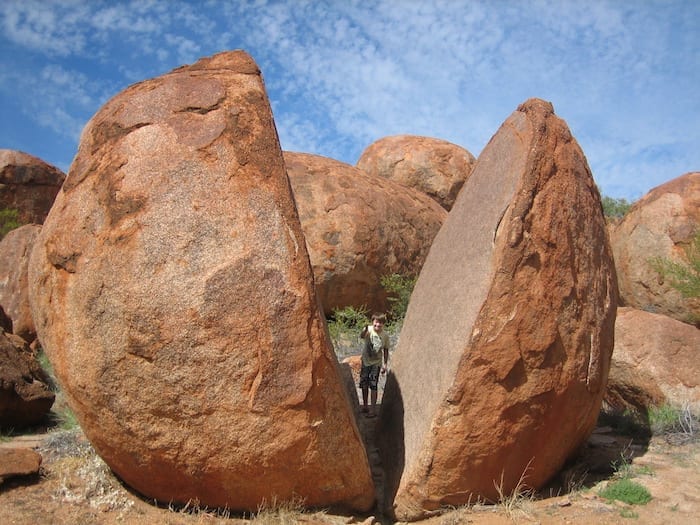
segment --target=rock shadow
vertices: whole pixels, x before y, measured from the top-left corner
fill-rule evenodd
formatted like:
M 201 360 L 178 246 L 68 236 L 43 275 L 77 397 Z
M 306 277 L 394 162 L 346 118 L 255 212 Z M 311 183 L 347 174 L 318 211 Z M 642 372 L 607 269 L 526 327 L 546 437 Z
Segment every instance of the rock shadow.
M 400 386 L 395 375 L 390 373 L 387 378 L 377 426 L 377 442 L 385 476 L 383 493 L 381 498 L 378 502 L 378 507 L 382 515 L 395 519 L 393 504 L 405 466 L 405 451 L 404 404 Z

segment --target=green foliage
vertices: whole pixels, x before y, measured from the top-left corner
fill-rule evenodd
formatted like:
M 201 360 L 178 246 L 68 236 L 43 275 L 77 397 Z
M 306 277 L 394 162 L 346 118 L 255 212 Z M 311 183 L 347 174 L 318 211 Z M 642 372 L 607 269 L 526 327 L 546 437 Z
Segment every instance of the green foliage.
M 410 297 L 416 282 L 416 277 L 402 275 L 394 273 L 394 274 L 385 275 L 381 277 L 380 283 L 387 293 L 390 306 L 388 314 L 392 324 L 400 323 L 404 318 L 406 314 Z
M 0 429 L 0 443 L 7 442 L 11 441 L 13 436 L 15 435 L 14 433 L 14 429 L 12 428 L 8 428 L 10 429 Z
M 17 210 L 13 209 L 0 209 L 0 240 L 10 231 L 17 228 L 22 225 L 19 221 L 19 215 Z
M 697 416 L 691 411 L 688 405 L 681 407 L 665 404 L 658 407 L 649 407 L 648 416 L 651 428 L 654 434 L 664 435 L 669 434 L 681 434 L 691 438 L 696 436 L 700 427 L 700 423 Z
M 608 500 L 617 500 L 632 505 L 642 505 L 647 503 L 653 498 L 648 490 L 640 484 L 628 478 L 624 478 L 610 483 L 601 491 L 600 496 Z
M 367 307 L 356 308 L 348 306 L 341 309 L 334 309 L 332 315 L 328 322 L 328 329 L 333 340 L 336 341 L 344 334 L 352 333 L 355 337 L 358 336 L 361 330 L 370 323 Z
M 602 203 L 604 216 L 608 218 L 620 218 L 624 217 L 632 205 L 633 204 L 623 198 L 618 199 L 607 196 L 602 196 Z
M 685 251 L 688 263 L 681 263 L 660 257 L 655 257 L 649 260 L 649 262 L 654 270 L 658 272 L 662 277 L 669 279 L 670 285 L 681 293 L 686 298 L 695 298 L 700 297 L 700 229 L 697 230 L 691 243 L 686 247 Z

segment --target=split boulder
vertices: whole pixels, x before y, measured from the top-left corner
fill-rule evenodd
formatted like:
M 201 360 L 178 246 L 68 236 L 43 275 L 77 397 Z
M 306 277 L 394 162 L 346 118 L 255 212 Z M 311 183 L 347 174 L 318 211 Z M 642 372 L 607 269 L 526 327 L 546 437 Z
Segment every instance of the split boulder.
M 30 262 L 30 300 L 39 337 L 84 432 L 105 462 L 129 485 L 149 498 L 177 503 L 196 501 L 205 506 L 253 512 L 266 503 L 301 498 L 310 506 L 338 506 L 367 511 L 373 505 L 374 493 L 368 462 L 314 290 L 312 271 L 260 70 L 247 53 L 225 52 L 129 87 L 104 105 L 86 126 L 72 169 L 42 230 Z
M 285 162 L 297 205 L 313 269 L 316 285 L 324 311 L 328 316 L 334 309 L 348 306 L 365 307 L 373 311 L 386 311 L 388 307 L 386 292 L 381 285 L 382 276 L 395 273 L 406 276 L 416 276 L 424 262 L 433 239 L 439 230 L 447 214 L 440 206 L 424 194 L 386 179 L 369 176 L 357 168 L 329 158 L 304 153 L 284 152 Z
M 428 195 L 449 212 L 461 188 L 471 173 L 476 160 L 470 152 L 458 145 L 436 138 L 408 135 L 397 135 L 383 138 L 373 143 L 364 150 L 355 166 L 371 175 L 387 178 L 408 187 L 414 188 Z
M 688 267 L 689 263 L 686 252 L 700 228 L 700 172 L 690 172 L 653 189 L 633 205 L 619 224 L 612 229 L 611 240 L 619 282 L 621 305 L 656 313 L 663 314 L 683 322 L 700 325 L 700 298 L 684 298 L 679 291 L 672 287 L 668 276 L 661 276 L 654 267 L 653 260 L 656 256 Z
M 480 499 L 498 500 L 498 488 L 509 495 L 522 479 L 527 486 L 537 489 L 549 480 L 586 439 L 595 426 L 605 388 L 612 349 L 617 289 L 613 263 L 599 195 L 582 150 L 549 103 L 534 98 L 521 105 L 504 123 L 484 149 L 433 245 L 413 291 L 384 395 L 379 435 L 389 436 L 382 445 L 388 480 L 388 503 L 398 519 L 414 519 L 443 506 L 460 505 Z

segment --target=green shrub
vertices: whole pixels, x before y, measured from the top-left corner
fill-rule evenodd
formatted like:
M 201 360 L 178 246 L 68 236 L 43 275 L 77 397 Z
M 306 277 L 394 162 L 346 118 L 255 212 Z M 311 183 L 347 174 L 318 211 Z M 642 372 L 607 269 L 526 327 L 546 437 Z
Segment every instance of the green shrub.
M 400 323 L 405 317 L 412 292 L 416 282 L 416 277 L 401 275 L 395 273 L 382 276 L 380 282 L 382 286 L 387 293 L 390 306 L 388 314 L 390 322 L 394 324 Z
M 697 415 L 693 414 L 688 405 L 681 407 L 665 404 L 658 407 L 650 407 L 648 411 L 648 417 L 653 433 L 661 435 L 670 434 L 682 434 L 691 438 L 697 435 L 700 424 Z
M 645 504 L 651 500 L 651 495 L 647 489 L 642 485 L 627 478 L 624 478 L 608 484 L 601 492 L 600 496 L 608 500 L 617 500 L 629 504 Z
M 353 306 L 348 306 L 341 309 L 334 309 L 332 315 L 328 322 L 328 326 L 329 332 L 333 340 L 336 341 L 343 335 L 348 334 L 358 336 L 361 330 L 370 323 L 367 307 L 354 308 Z
M 17 210 L 13 209 L 2 209 L 0 212 L 0 239 L 2 239 L 8 232 L 21 226 L 22 225 L 19 221 L 19 215 Z
M 623 198 L 614 198 L 607 196 L 602 196 L 602 203 L 604 216 L 610 218 L 623 218 L 629 210 L 632 205 L 633 204 Z

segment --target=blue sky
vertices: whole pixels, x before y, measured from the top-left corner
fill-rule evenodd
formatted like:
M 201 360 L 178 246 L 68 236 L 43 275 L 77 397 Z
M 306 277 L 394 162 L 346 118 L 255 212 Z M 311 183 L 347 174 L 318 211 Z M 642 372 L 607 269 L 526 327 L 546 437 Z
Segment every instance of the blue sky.
M 67 172 L 84 124 L 106 101 L 127 86 L 224 50 L 246 49 L 261 67 L 283 149 L 328 156 L 354 165 L 365 147 L 381 137 L 407 133 L 449 140 L 478 155 L 501 124 L 526 98 L 537 97 L 553 102 L 556 113 L 566 121 L 585 152 L 597 183 L 605 195 L 636 200 L 655 186 L 690 171 L 700 170 L 700 1 L 613 0 L 484 1 L 342 0 L 312 1 L 56 0 L 1 0 L 0 13 L 0 147 L 30 152 Z

